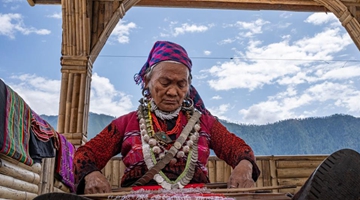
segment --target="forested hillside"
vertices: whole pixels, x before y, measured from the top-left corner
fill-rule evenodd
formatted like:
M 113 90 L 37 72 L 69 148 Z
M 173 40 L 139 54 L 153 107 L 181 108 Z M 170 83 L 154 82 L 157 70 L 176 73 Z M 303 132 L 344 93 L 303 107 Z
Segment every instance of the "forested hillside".
M 286 155 L 309 154 L 329 154 L 341 148 L 351 148 L 360 151 L 360 119 L 349 115 L 336 114 L 331 116 L 319 118 L 291 119 L 271 124 L 263 125 L 253 125 L 237 124 L 221 121 L 229 130 L 245 140 L 253 149 L 256 155 Z M 115 118 L 107 115 L 90 113 L 89 117 L 88 132 L 88 137 L 92 138 Z M 41 115 L 47 121 L 56 129 L 57 116 L 49 116 Z

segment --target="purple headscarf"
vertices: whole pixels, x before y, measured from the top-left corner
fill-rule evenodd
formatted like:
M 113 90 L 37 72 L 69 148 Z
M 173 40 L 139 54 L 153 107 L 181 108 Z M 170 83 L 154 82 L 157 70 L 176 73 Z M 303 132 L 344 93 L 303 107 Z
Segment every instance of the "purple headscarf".
M 187 67 L 188 67 L 190 73 L 191 73 L 192 63 L 191 59 L 189 58 L 187 53 L 185 49 L 181 46 L 175 43 L 170 42 L 166 41 L 157 41 L 150 52 L 147 60 L 139 72 L 139 73 L 135 74 L 134 79 L 137 85 L 138 84 L 142 84 L 142 89 L 144 86 L 144 78 L 146 73 L 148 72 L 149 68 L 158 63 L 164 61 L 175 61 L 183 64 Z
M 138 73 L 134 77 L 136 84 L 141 84 L 142 88 L 144 87 L 144 78 L 150 67 L 163 61 L 175 61 L 184 64 L 188 69 L 191 74 L 192 62 L 190 58 L 189 58 L 187 53 L 185 49 L 181 46 L 175 43 L 167 41 L 157 41 L 150 52 L 148 58 L 146 62 Z M 200 96 L 194 87 L 191 84 L 190 89 L 190 97 L 194 103 L 194 107 L 204 114 L 210 114 L 210 112 L 206 109 L 204 104 Z

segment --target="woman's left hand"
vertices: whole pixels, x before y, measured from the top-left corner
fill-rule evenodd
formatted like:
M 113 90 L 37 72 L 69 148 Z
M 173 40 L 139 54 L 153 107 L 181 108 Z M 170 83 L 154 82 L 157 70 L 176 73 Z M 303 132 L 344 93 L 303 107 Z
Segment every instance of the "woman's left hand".
M 234 169 L 229 178 L 229 180 L 227 184 L 228 188 L 247 188 L 254 187 L 254 182 L 252 178 L 252 171 L 253 165 L 247 160 L 241 160 L 238 164 Z

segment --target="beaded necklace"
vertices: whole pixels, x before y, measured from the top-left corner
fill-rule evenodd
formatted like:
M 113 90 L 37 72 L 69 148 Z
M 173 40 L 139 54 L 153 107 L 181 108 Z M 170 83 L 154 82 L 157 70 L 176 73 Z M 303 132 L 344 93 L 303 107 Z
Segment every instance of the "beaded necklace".
M 139 123 L 141 135 L 143 151 L 144 160 L 146 164 L 148 169 L 150 169 L 160 160 L 164 157 L 167 152 L 166 148 L 164 146 L 167 142 L 166 138 L 167 134 L 157 132 L 156 134 L 154 130 L 153 123 L 156 117 L 152 117 L 151 109 L 151 105 L 145 100 L 141 100 L 142 104 L 139 106 L 138 113 Z M 192 134 L 191 132 L 186 141 L 173 159 L 176 163 L 176 158 L 181 159 L 187 159 L 184 171 L 180 175 L 175 181 L 170 180 L 162 171 L 155 175 L 153 179 L 161 186 L 166 189 L 182 188 L 190 182 L 194 174 L 195 170 L 195 165 L 198 159 L 198 150 L 197 145 L 199 134 L 200 126 L 198 121 L 194 126 Z M 179 115 L 178 118 L 182 118 Z
M 167 131 L 167 126 L 165 121 L 164 126 L 161 126 L 157 118 L 154 113 L 151 113 L 152 119 L 153 119 L 153 123 L 154 123 L 157 129 L 157 130 L 161 131 L 166 130 L 164 131 L 167 135 L 171 135 L 175 133 L 178 133 L 180 128 L 182 116 L 184 114 L 181 112 L 179 112 L 175 125 L 171 130 Z

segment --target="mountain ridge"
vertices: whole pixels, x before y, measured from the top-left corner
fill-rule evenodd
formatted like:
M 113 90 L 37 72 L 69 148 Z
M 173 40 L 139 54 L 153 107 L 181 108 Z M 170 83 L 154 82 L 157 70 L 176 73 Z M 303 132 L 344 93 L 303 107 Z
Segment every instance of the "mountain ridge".
M 253 125 L 232 123 L 224 120 L 219 120 L 228 130 L 244 140 L 252 147 L 256 155 L 293 155 L 316 154 L 330 154 L 339 149 L 350 148 L 360 152 L 360 137 L 358 137 L 360 126 L 360 119 L 350 115 L 340 114 L 329 115 L 331 116 L 319 117 L 313 117 L 297 119 L 288 119 L 264 125 Z M 110 123 L 115 117 L 103 114 L 90 113 L 88 125 L 88 139 L 92 138 Z M 57 116 L 52 116 L 42 115 L 40 116 L 56 129 L 57 120 Z

